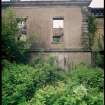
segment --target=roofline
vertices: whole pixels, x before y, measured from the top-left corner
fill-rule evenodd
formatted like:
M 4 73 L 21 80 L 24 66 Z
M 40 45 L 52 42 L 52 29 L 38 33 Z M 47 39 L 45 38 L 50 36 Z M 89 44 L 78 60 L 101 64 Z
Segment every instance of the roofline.
M 88 6 L 90 4 L 91 0 L 83 0 L 85 1 L 81 0 L 74 0 L 76 1 L 72 0 L 65 0 L 67 1 L 64 0 L 62 1 L 14 1 L 16 2 L 12 1 L 6 1 L 1 3 L 2 5 L 2 7 L 9 7 L 7 6 L 16 7 L 21 7 L 34 6 Z
M 104 11 L 104 8 L 100 7 L 87 7 L 90 9 L 103 9 Z

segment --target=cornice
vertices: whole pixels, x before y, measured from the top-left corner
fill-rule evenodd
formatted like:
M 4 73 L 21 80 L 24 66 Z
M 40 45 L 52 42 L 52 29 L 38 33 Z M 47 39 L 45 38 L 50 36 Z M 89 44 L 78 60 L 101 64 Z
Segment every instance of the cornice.
M 12 1 L 7 1 L 9 2 L 5 1 L 7 2 L 2 2 L 2 7 L 9 7 L 7 6 L 12 7 L 10 6 L 15 7 L 25 7 L 29 6 L 27 7 L 32 6 L 88 6 L 90 4 L 91 0 L 65 0 L 61 1 L 14 1 L 16 2 Z

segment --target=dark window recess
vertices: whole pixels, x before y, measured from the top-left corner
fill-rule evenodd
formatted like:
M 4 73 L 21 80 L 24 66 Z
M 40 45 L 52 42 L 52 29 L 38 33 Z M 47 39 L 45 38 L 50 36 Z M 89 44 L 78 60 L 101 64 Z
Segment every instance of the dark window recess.
M 60 36 L 53 36 L 53 42 L 58 43 L 56 42 L 60 42 Z
M 104 10 L 102 9 L 92 9 L 91 12 L 94 16 L 99 17 L 104 17 Z
M 53 36 L 53 42 L 56 43 L 63 42 L 63 37 L 61 36 Z
M 64 20 L 64 17 L 63 17 L 57 16 L 59 17 L 54 17 L 53 20 Z
M 22 35 L 23 34 L 27 34 L 27 29 L 25 24 L 24 26 L 21 30 Z

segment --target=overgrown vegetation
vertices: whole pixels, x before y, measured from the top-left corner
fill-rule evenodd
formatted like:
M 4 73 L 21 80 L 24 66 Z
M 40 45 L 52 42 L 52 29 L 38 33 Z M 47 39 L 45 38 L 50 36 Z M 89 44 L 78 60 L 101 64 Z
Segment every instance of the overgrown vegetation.
M 3 11 L 2 16 L 2 27 L 1 42 L 1 47 L 2 55 L 2 59 L 8 59 L 10 61 L 16 61 L 18 63 L 27 63 L 24 61 L 27 61 L 27 57 L 25 56 L 27 56 L 26 52 L 28 48 L 27 46 L 28 42 L 27 40 L 27 43 L 22 41 L 18 40 L 18 32 L 19 30 L 17 24 L 18 24 L 16 18 L 15 14 L 14 13 L 11 9 L 7 9 Z
M 2 97 L 2 104 L 5 105 L 103 105 L 103 92 L 104 86 L 103 87 L 104 78 L 104 74 L 102 69 L 96 68 L 87 67 L 86 65 L 80 65 L 78 66 L 73 70 L 66 72 L 68 71 L 63 71 L 59 69 L 58 69 L 56 65 L 52 65 L 49 61 L 46 62 L 44 61 L 40 63 L 32 65 L 27 65 L 12 63 L 7 62 L 9 61 L 5 61 L 3 62 L 4 68 L 2 74 L 2 92 L 3 90 Z
M 95 54 L 95 66 L 100 67 L 104 69 L 104 50 L 103 52 L 101 51 L 99 52 L 95 52 L 94 56 Z
M 93 51 L 94 55 L 95 60 L 94 58 L 95 66 L 96 66 L 104 68 L 104 56 L 101 52 L 100 54 L 100 51 L 103 51 L 102 43 L 101 43 L 99 38 L 98 40 L 96 34 L 97 28 L 96 24 L 97 26 L 96 17 L 94 16 L 89 16 L 88 19 L 88 24 L 89 38 L 89 43 L 90 49 Z M 103 39 L 104 41 L 104 38 Z
M 89 45 L 91 50 L 94 44 L 94 40 L 96 36 L 95 37 L 96 29 L 96 18 L 93 16 L 88 16 L 88 24 L 89 38 Z
M 82 64 L 77 66 L 74 70 L 70 70 L 66 71 L 59 68 L 57 66 L 54 62 L 55 59 L 53 58 L 52 57 L 45 61 L 39 57 L 35 61 L 30 64 L 23 64 L 26 59 L 24 47 L 25 43 L 18 40 L 17 39 L 18 28 L 17 27 L 17 22 L 15 16 L 12 12 L 13 11 L 7 10 L 3 16 L 2 17 L 2 51 L 3 59 L 7 59 L 2 61 L 3 68 L 2 73 L 2 105 L 104 105 L 103 98 L 104 97 L 103 93 L 104 85 L 103 86 L 104 78 L 104 74 L 102 69 L 98 68 L 93 68 Z

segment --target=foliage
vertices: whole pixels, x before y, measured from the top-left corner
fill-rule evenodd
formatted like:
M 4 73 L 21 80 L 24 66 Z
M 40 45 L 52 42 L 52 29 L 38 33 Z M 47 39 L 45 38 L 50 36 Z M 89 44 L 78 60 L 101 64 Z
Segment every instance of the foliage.
M 95 34 L 96 30 L 96 18 L 93 16 L 89 16 L 88 19 L 88 25 L 89 37 L 89 45 L 91 49 L 94 43 Z
M 105 55 L 101 54 L 101 52 L 96 52 L 95 55 L 95 65 L 98 67 L 104 68 L 104 56 Z
M 10 63 L 7 61 L 2 61 L 4 68 L 2 72 L 2 91 L 3 89 L 2 98 L 2 104 L 5 105 L 103 105 L 103 88 L 104 88 L 103 84 L 104 74 L 102 70 L 98 68 L 95 68 L 89 67 L 85 65 L 79 65 L 73 70 L 67 72 L 61 71 L 54 65 L 52 65 L 53 61 L 53 59 L 50 59 L 46 62 L 42 60 L 40 64 L 40 59 L 38 64 L 26 65 L 22 64 Z
M 3 61 L 4 70 L 3 70 L 2 74 L 3 78 L 2 79 L 3 83 L 2 81 L 3 95 L 3 103 L 7 102 L 7 105 L 12 104 L 10 105 L 17 104 L 25 100 L 30 100 L 34 93 L 37 89 L 46 85 L 47 84 L 51 84 L 56 85 L 56 80 L 57 82 L 60 78 L 61 79 L 56 67 L 51 65 L 52 64 L 49 64 L 45 62 L 42 63 L 44 64 L 38 64 L 34 67 L 33 67 L 29 65 L 18 64 L 14 63 L 12 64 L 6 61 Z
M 18 30 L 19 32 L 17 25 L 16 17 L 14 13 L 11 9 L 8 8 L 4 10 L 2 14 L 2 28 L 1 41 L 2 45 L 1 43 L 2 53 L 2 57 L 3 59 L 7 59 L 11 61 L 15 61 L 19 63 L 21 62 L 22 63 L 26 61 L 27 59 L 25 58 L 28 58 L 24 56 L 28 55 L 24 52 L 26 52 L 25 47 L 26 43 L 18 40 L 17 41 L 18 37 Z
M 35 105 L 33 104 L 38 105 L 50 105 L 54 103 L 57 98 L 61 96 L 64 91 L 64 87 L 63 89 L 64 83 L 58 82 L 56 86 L 55 87 L 51 85 L 46 85 L 48 86 L 44 87 L 43 88 L 38 90 L 35 95 L 29 102 L 28 104 L 31 105 L 29 104 Z
M 104 38 L 103 35 L 99 34 L 101 33 L 97 31 L 97 22 L 96 17 L 91 15 L 92 16 L 88 16 L 88 28 L 89 42 L 90 49 L 93 51 L 97 51 L 95 55 L 95 60 L 94 58 L 95 64 L 95 66 L 102 67 L 103 69 L 104 65 L 104 56 L 98 53 L 98 51 L 103 51 L 103 42 Z
M 102 69 L 89 67 L 85 65 L 79 65 L 73 70 L 67 72 L 63 71 L 55 65 L 55 59 L 51 57 L 47 60 L 46 61 L 39 56 L 33 63 L 25 65 L 26 64 L 16 64 L 18 63 L 26 61 L 25 56 L 24 54 L 26 50 L 22 49 L 26 46 L 23 45 L 26 43 L 17 40 L 17 36 L 18 32 L 16 17 L 15 16 L 11 10 L 5 10 L 3 15 L 2 18 L 2 38 L 1 42 L 2 44 L 2 48 L 3 58 L 7 59 L 11 61 L 16 61 L 16 63 L 13 62 L 11 63 L 6 60 L 5 59 L 2 63 L 3 67 L 4 67 L 2 73 L 2 104 L 5 105 L 103 105 L 103 99 L 104 79 L 104 74 Z M 91 47 L 94 40 L 95 29 L 96 31 L 95 21 L 93 17 L 90 17 L 89 23 L 90 27 L 89 26 L 90 38 L 90 46 L 91 44 Z M 99 58 L 97 62 L 99 65 L 101 61 Z
M 77 83 L 81 83 L 85 85 L 86 87 L 91 88 L 98 88 L 98 90 L 103 91 L 104 85 L 104 71 L 102 69 L 89 67 L 85 65 L 85 66 L 82 64 L 81 64 L 77 66 L 76 69 L 71 71 L 69 75 L 72 79 L 73 81 L 74 79 Z
M 28 105 L 103 105 L 103 94 L 100 92 L 97 93 L 96 89 L 95 91 L 90 90 L 92 89 L 89 90 L 84 86 L 82 84 L 71 87 L 69 87 L 63 83 L 61 82 L 60 81 L 56 87 L 52 86 L 49 85 L 43 88 L 38 90 L 35 95 L 27 104 Z M 69 88 L 71 89 L 68 89 Z

